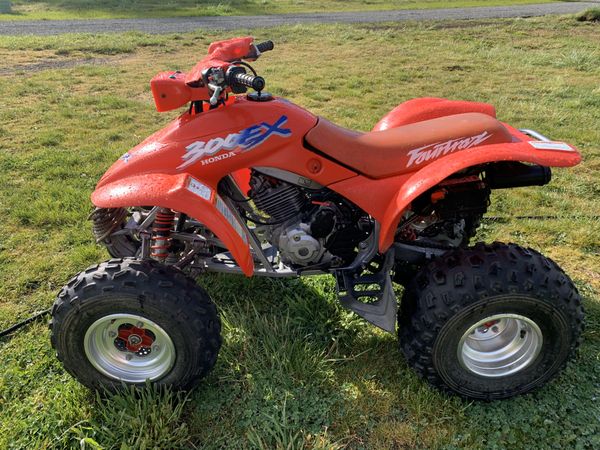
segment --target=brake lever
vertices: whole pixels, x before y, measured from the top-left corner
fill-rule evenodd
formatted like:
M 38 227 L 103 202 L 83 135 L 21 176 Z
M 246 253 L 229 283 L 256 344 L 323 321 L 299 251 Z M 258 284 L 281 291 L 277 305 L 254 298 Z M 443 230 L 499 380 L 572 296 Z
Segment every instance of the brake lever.
M 207 87 L 213 91 L 209 102 L 212 106 L 216 105 L 222 92 L 224 91 L 225 75 L 222 68 L 208 68 L 203 74 L 203 78 Z
M 223 92 L 224 88 L 221 86 L 212 83 L 208 83 L 208 87 L 213 90 L 213 93 L 209 101 L 209 103 L 213 106 L 217 104 L 221 94 Z

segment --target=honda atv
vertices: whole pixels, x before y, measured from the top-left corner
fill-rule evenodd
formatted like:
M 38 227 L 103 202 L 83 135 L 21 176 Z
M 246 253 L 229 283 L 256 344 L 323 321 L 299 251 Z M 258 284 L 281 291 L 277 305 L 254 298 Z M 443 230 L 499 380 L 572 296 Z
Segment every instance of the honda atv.
M 583 325 L 583 310 L 577 289 L 557 264 L 536 251 L 513 244 L 469 244 L 487 208 L 492 190 L 547 184 L 550 180 L 550 166 L 567 167 L 580 163 L 580 153 L 568 143 L 552 141 L 532 130 L 519 130 L 498 120 L 491 104 L 423 97 L 402 103 L 378 122 L 370 133 L 344 129 L 284 99 L 264 92 L 265 82 L 248 63 L 274 47 L 271 41 L 255 44 L 251 36 L 212 43 L 207 54 L 190 72 L 163 72 L 152 79 L 151 87 L 158 112 L 189 106 L 178 118 L 125 154 L 104 174 L 92 195 L 94 236 L 114 258 L 77 274 L 59 293 L 52 312 L 52 342 L 66 369 L 82 383 L 93 388 L 114 388 L 124 383 L 138 385 L 148 381 L 181 389 L 191 388 L 214 367 L 221 343 L 219 313 L 207 293 L 193 280 L 206 271 L 250 276 L 289 277 L 328 274 L 335 276 L 341 303 L 375 326 L 394 333 L 398 322 L 399 343 L 408 363 L 431 384 L 469 398 L 498 399 L 528 392 L 553 378 L 576 351 Z M 405 285 L 399 313 L 392 281 Z

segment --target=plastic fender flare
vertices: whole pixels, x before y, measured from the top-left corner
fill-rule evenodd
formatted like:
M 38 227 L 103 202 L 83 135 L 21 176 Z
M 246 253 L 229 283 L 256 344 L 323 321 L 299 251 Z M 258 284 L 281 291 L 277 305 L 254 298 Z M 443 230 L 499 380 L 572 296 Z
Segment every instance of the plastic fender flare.
M 181 212 L 201 222 L 214 233 L 222 241 L 246 276 L 252 276 L 254 269 L 254 265 L 247 237 L 238 233 L 228 220 L 216 207 L 216 192 L 211 187 L 208 199 L 196 193 L 189 188 L 191 181 L 199 181 L 184 173 L 179 175 L 157 174 L 147 174 L 125 178 L 99 187 L 92 193 L 91 200 L 95 206 L 103 208 L 113 208 L 150 205 L 168 208 Z
M 391 246 L 394 240 L 394 235 L 402 215 L 413 200 L 426 191 L 458 171 L 481 164 L 502 161 L 516 161 L 532 163 L 550 167 L 571 167 L 581 162 L 581 154 L 573 147 L 568 151 L 536 149 L 528 142 L 516 142 L 508 144 L 504 143 L 475 147 L 445 156 L 417 171 L 401 186 L 397 194 L 388 207 L 382 220 L 379 241 L 379 248 L 382 253 Z
M 486 103 L 457 100 L 451 100 L 443 98 L 431 97 L 422 97 L 408 100 L 395 107 L 384 116 L 380 120 L 374 127 L 372 131 L 379 131 L 441 117 L 458 114 L 477 112 L 496 118 L 495 108 L 491 105 Z

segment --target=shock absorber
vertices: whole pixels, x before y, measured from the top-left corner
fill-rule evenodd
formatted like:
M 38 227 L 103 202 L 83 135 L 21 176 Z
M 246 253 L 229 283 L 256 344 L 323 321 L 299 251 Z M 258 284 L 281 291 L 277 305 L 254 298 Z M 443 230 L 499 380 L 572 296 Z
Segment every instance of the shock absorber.
M 174 224 L 175 214 L 171 209 L 165 208 L 160 208 L 156 215 L 152 228 L 151 247 L 150 257 L 158 261 L 164 262 L 168 255 L 171 241 L 170 235 Z

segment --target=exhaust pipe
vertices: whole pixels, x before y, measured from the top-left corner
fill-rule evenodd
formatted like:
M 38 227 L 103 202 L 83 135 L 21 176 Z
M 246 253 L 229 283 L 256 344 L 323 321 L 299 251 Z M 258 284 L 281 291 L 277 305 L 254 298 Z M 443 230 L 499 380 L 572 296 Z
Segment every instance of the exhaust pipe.
M 531 186 L 541 186 L 549 183 L 551 179 L 551 170 L 549 167 L 532 164 L 526 164 L 519 162 L 498 162 L 487 168 L 485 178 L 488 184 L 491 189 L 501 189 Z

